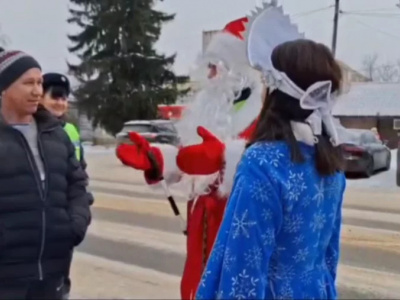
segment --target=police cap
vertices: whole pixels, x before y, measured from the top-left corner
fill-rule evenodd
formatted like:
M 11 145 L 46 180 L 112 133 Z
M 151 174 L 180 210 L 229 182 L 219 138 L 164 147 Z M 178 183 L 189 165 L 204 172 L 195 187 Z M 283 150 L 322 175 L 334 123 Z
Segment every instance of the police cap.
M 43 75 L 43 88 L 44 92 L 48 91 L 49 88 L 54 87 L 62 87 L 69 96 L 70 92 L 70 83 L 68 79 L 65 75 L 57 73 L 47 73 Z

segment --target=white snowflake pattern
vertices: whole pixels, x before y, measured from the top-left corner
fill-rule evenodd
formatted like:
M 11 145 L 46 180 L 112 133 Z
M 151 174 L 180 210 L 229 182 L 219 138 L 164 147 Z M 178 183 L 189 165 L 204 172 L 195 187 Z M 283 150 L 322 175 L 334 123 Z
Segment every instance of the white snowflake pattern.
M 261 268 L 262 258 L 262 249 L 259 247 L 254 247 L 250 249 L 245 253 L 245 260 L 249 268 L 259 269 Z
M 291 286 L 289 281 L 285 281 L 280 287 L 278 290 L 277 297 L 277 299 L 287 300 L 289 299 L 293 299 L 293 290 Z
M 211 261 L 216 262 L 220 260 L 223 257 L 224 253 L 224 245 L 223 245 L 219 242 L 218 242 L 214 245 L 210 259 Z
M 313 232 L 322 230 L 324 228 L 326 221 L 326 216 L 320 209 L 320 211 L 314 214 L 313 217 L 311 224 L 310 222 L 310 227 L 312 228 Z
M 294 207 L 294 203 L 290 201 L 287 203 L 288 204 L 284 206 L 284 212 L 286 213 L 290 213 L 292 212 Z
M 281 163 L 282 165 L 282 160 L 285 156 L 278 147 L 273 146 L 270 144 L 259 143 L 259 144 L 254 145 L 250 150 L 246 152 L 246 156 L 252 159 L 257 160 L 260 166 L 266 165 L 270 165 L 276 167 L 278 167 Z
M 221 291 L 217 291 L 215 295 L 215 299 L 217 300 L 221 300 L 224 299 L 223 293 L 222 289 Z
M 234 218 L 232 225 L 234 229 L 233 235 L 233 239 L 240 238 L 242 235 L 247 238 L 250 238 L 249 231 L 252 227 L 256 225 L 255 221 L 248 220 L 248 210 L 245 210 L 239 218 L 235 213 Z
M 252 199 L 258 200 L 259 201 L 263 203 L 268 201 L 269 199 L 270 201 L 273 194 L 273 187 L 267 182 L 262 181 L 260 180 L 256 180 L 251 183 L 250 188 L 250 192 Z
M 306 269 L 305 271 L 301 273 L 300 278 L 301 283 L 305 285 L 306 286 L 311 284 L 312 280 L 312 269 L 310 270 L 311 269 Z
M 338 197 L 340 192 L 342 188 L 340 178 L 337 176 L 332 176 L 324 178 L 327 195 L 329 198 L 333 198 Z
M 271 147 L 267 153 L 268 153 L 267 155 L 270 166 L 271 165 L 275 167 L 277 167 L 282 163 L 281 160 L 284 156 L 284 154 L 277 148 L 273 148 Z
M 303 216 L 300 214 L 292 214 L 294 215 L 289 215 L 285 216 L 283 230 L 288 233 L 295 233 L 299 231 L 304 223 Z
M 263 245 L 265 246 L 269 246 L 273 244 L 275 240 L 275 231 L 272 229 L 267 229 L 267 231 L 261 236 L 263 241 Z
M 245 157 L 250 160 L 254 160 L 259 161 L 260 157 L 265 156 L 265 152 L 263 149 L 263 144 L 259 143 L 255 144 L 250 148 L 250 149 L 245 152 L 244 157 Z
M 271 209 L 263 209 L 262 215 L 261 215 L 264 221 L 268 221 L 272 220 L 272 216 L 273 214 Z
M 231 278 L 232 282 L 232 285 L 231 292 L 229 295 L 235 299 L 239 299 L 239 300 L 251 298 L 256 296 L 256 286 L 258 285 L 259 279 L 250 276 L 245 269 L 243 271 L 236 276 Z
M 304 240 L 304 235 L 300 235 L 296 236 L 293 240 L 293 243 L 296 245 L 300 245 Z
M 319 295 L 321 299 L 325 299 L 327 294 L 327 284 L 324 280 L 320 279 L 319 279 L 317 283 L 318 283 Z
M 225 252 L 223 262 L 223 267 L 226 271 L 230 272 L 232 269 L 232 268 L 236 262 L 236 256 L 232 254 L 230 249 L 227 249 Z
M 301 262 L 305 262 L 309 253 L 308 247 L 307 247 L 303 249 L 298 249 L 297 252 L 293 257 L 294 261 L 297 263 Z
M 289 171 L 289 179 L 286 185 L 287 187 L 287 196 L 288 200 L 297 202 L 302 194 L 307 188 L 304 178 L 304 173 L 300 172 L 301 173 L 295 173 L 291 171 Z
M 208 277 L 211 273 L 211 271 L 207 270 L 203 273 L 200 283 L 200 285 L 203 287 L 207 286 L 205 285 L 207 284 L 205 284 Z
M 325 190 L 324 181 L 322 180 L 321 179 L 320 183 L 315 185 L 316 191 L 316 193 L 312 199 L 315 203 L 316 202 L 317 207 L 319 207 L 321 205 L 325 198 Z
M 279 263 L 276 265 L 271 265 L 269 272 L 270 272 L 270 277 L 274 280 L 282 280 L 291 281 L 295 276 L 294 266 L 290 264 L 291 265 L 287 264 Z

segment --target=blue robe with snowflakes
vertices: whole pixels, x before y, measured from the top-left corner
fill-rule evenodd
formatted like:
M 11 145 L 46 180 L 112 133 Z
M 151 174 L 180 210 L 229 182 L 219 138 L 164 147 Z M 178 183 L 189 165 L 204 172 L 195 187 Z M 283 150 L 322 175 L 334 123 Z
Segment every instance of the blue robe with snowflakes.
M 322 178 L 315 169 L 314 156 L 314 147 L 299 143 L 306 162 L 299 164 L 291 163 L 290 151 L 286 143 L 282 142 L 273 143 L 259 143 L 252 146 L 245 152 L 238 166 L 234 185 L 218 235 L 197 291 L 196 299 L 336 299 L 335 280 L 339 254 L 339 240 L 341 220 L 341 208 L 346 177 L 340 173 Z

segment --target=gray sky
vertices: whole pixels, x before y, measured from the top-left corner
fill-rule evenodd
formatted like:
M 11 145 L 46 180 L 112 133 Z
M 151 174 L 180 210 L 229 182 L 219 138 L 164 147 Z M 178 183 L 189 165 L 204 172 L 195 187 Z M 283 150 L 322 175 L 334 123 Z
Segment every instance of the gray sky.
M 1 0 L 0 21 L 2 31 L 10 37 L 10 43 L 9 48 L 20 49 L 25 51 L 36 57 L 41 63 L 45 71 L 56 71 L 65 72 L 67 68 L 65 62 L 67 58 L 71 59 L 66 48 L 68 41 L 66 34 L 76 29 L 67 24 L 68 12 L 68 0 Z M 378 52 L 381 62 L 400 60 L 400 9 L 395 6 L 398 0 L 342 0 L 342 11 L 363 11 L 364 15 L 342 15 L 340 20 L 338 46 L 337 53 L 338 58 L 355 68 L 360 69 L 362 58 L 366 55 Z M 177 13 L 176 19 L 165 27 L 161 38 L 157 46 L 159 50 L 169 54 L 177 52 L 178 56 L 175 65 L 175 70 L 180 73 L 187 72 L 201 50 L 201 34 L 202 30 L 220 29 L 228 22 L 243 16 L 262 0 L 167 0 L 156 7 L 165 11 Z M 294 16 L 293 19 L 305 33 L 307 37 L 324 43 L 330 46 L 332 34 L 333 14 L 333 8 L 309 14 L 302 13 L 327 7 L 334 4 L 334 0 L 279 0 L 286 12 Z M 375 13 L 382 13 L 379 17 L 369 15 L 378 9 Z

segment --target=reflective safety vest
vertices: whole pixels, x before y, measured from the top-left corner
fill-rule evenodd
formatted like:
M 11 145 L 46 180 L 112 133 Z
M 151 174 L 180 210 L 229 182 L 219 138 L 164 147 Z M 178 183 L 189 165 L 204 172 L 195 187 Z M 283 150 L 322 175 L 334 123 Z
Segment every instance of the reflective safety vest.
M 66 123 L 64 127 L 65 132 L 66 132 L 70 139 L 73 144 L 74 144 L 75 148 L 76 157 L 79 162 L 81 158 L 81 148 L 80 135 L 77 129 L 74 125 L 70 123 Z

